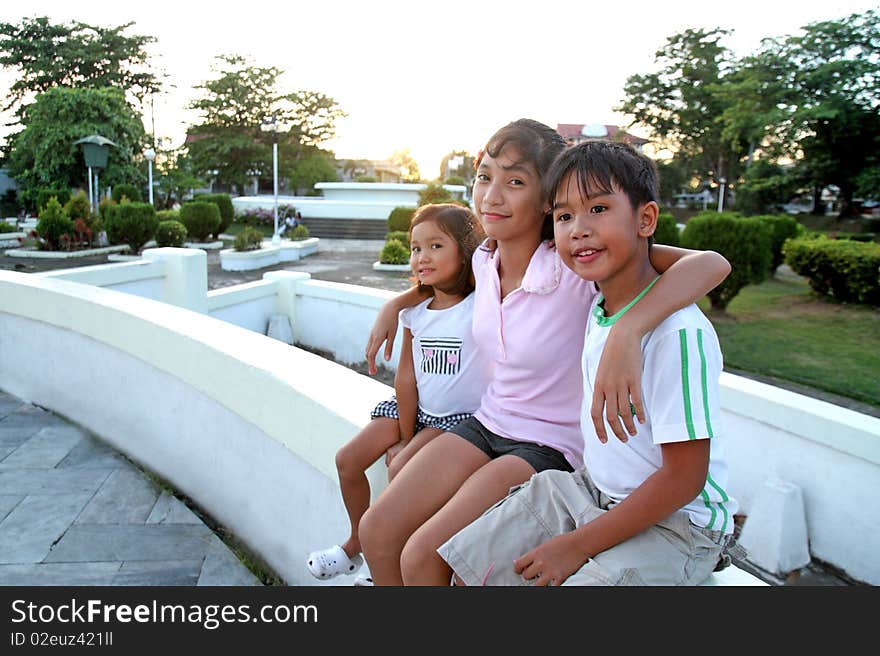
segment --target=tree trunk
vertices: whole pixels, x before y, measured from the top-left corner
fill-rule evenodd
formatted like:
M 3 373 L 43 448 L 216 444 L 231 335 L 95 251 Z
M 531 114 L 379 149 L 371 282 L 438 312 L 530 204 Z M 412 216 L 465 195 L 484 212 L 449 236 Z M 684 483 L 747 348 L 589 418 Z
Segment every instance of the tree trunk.
M 816 185 L 813 185 L 812 190 L 812 207 L 811 214 L 820 216 L 824 216 L 824 207 L 821 200 L 821 188 Z

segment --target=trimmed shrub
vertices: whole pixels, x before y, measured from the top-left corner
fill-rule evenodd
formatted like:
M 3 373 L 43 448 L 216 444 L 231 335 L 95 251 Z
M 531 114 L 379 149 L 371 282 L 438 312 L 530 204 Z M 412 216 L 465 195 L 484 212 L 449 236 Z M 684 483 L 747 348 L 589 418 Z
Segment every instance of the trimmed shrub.
M 0 233 L 4 233 L 17 232 L 20 230 L 16 225 L 5 222 L 7 221 L 0 220 Z
M 679 229 L 675 217 L 670 213 L 660 213 L 658 217 L 657 226 L 654 235 L 654 242 L 660 244 L 675 246 L 679 246 L 680 240 Z
M 800 236 L 805 232 L 805 228 L 793 217 L 789 215 L 762 215 L 753 217 L 760 220 L 768 227 L 771 243 L 771 261 L 769 269 L 769 275 L 773 277 L 778 267 L 784 262 L 783 246 L 786 240 L 790 238 L 796 238 Z
M 41 245 L 48 250 L 59 250 L 64 244 L 63 235 L 69 241 L 74 235 L 74 223 L 65 214 L 60 202 L 52 195 L 48 200 L 39 214 L 39 219 L 36 226 L 36 232 L 41 241 Z
M 289 234 L 289 239 L 293 240 L 298 241 L 304 240 L 309 238 L 309 231 L 307 227 L 303 224 L 299 224 L 292 229 Z
M 261 248 L 263 239 L 263 235 L 261 231 L 254 227 L 245 227 L 235 238 L 233 245 L 234 250 L 241 252 L 243 251 L 256 250 Z
M 807 278 L 812 289 L 818 293 L 830 296 L 840 301 L 880 305 L 880 279 L 877 274 L 880 269 L 880 244 L 826 238 L 826 236 L 787 240 L 783 247 L 785 262 L 797 273 Z
M 702 212 L 689 220 L 681 234 L 681 245 L 687 248 L 699 250 L 714 250 L 721 254 L 730 262 L 732 270 L 729 276 L 719 285 L 708 294 L 713 309 L 723 311 L 744 286 L 751 284 L 757 284 L 766 279 L 771 260 L 771 250 L 769 228 L 759 219 L 741 217 L 734 213 Z
M 380 254 L 379 261 L 384 264 L 408 264 L 410 260 L 410 253 L 409 249 L 397 240 L 391 240 L 386 242 Z
M 466 186 L 466 182 L 465 179 L 459 176 L 451 176 L 446 178 L 443 184 L 450 185 L 459 185 Z
M 230 226 L 234 219 L 235 213 L 230 194 L 197 194 L 194 198 L 195 201 L 202 202 L 210 202 L 216 204 L 220 212 L 221 222 L 212 234 L 216 238 Z
M 435 182 L 427 183 L 426 188 L 419 192 L 418 203 L 419 207 L 430 204 L 449 203 L 455 202 L 452 194 L 440 184 Z
M 403 207 L 396 207 L 390 212 L 388 219 L 388 228 L 389 232 L 402 231 L 409 232 L 411 220 L 417 208 Z
M 108 207 L 105 216 L 105 228 L 110 242 L 114 244 L 127 244 L 132 253 L 137 254 L 143 246 L 155 236 L 159 223 L 153 206 L 149 203 L 129 202 L 123 202 Z
M 186 227 L 179 220 L 167 219 L 159 221 L 155 235 L 156 242 L 159 247 L 181 247 L 184 245 L 187 235 Z
M 180 214 L 178 210 L 165 209 L 167 210 L 158 210 L 156 213 L 157 218 L 160 222 L 172 220 L 175 221 L 179 221 Z
M 132 202 L 142 202 L 143 198 L 140 188 L 135 185 L 124 183 L 115 185 L 112 189 L 111 196 L 113 200 L 119 203 L 125 198 Z
M 64 210 L 67 216 L 72 220 L 82 219 L 89 228 L 94 228 L 95 219 L 92 214 L 90 203 L 84 191 L 80 190 L 76 195 L 70 198 L 64 206 Z
M 387 242 L 393 239 L 398 241 L 406 247 L 409 243 L 409 231 L 392 231 L 387 233 L 385 238 Z
M 220 212 L 218 206 L 212 202 L 195 201 L 184 204 L 180 210 L 180 220 L 186 228 L 188 234 L 197 242 L 206 242 L 217 229 L 221 221 Z
M 36 205 L 38 217 L 43 208 L 45 208 L 50 198 L 55 197 L 56 199 L 62 207 L 67 204 L 71 197 L 69 189 L 55 188 L 46 188 L 38 190 Z

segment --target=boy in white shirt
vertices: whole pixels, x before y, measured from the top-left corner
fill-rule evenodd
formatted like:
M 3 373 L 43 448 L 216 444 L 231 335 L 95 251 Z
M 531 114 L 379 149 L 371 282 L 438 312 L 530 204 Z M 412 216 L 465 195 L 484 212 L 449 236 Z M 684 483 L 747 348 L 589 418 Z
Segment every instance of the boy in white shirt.
M 589 142 L 567 149 L 556 161 L 549 176 L 557 251 L 566 265 L 584 279 L 596 281 L 601 293 L 593 303 L 582 355 L 584 389 L 581 420 L 585 467 L 573 473 L 549 470 L 536 475 L 437 550 L 456 573 L 456 582 L 471 585 L 695 585 L 730 562 L 725 550 L 731 539 L 737 503 L 727 492 L 727 472 L 720 435 L 719 379 L 723 359 L 713 327 L 695 304 L 674 313 L 643 337 L 642 395 L 647 419 L 627 441 L 599 441 L 590 411 L 591 387 L 609 328 L 649 290 L 658 276 L 647 257 L 659 210 L 656 201 L 657 179 L 653 162 L 627 145 L 608 142 Z

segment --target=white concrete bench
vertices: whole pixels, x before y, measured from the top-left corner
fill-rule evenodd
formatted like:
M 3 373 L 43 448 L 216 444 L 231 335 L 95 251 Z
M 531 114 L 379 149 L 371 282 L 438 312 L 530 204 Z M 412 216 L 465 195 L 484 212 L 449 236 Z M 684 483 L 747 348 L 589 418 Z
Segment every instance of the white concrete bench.
M 701 586 L 768 586 L 769 584 L 750 573 L 733 565 L 731 565 L 720 572 L 714 572 L 711 576 L 699 585 Z

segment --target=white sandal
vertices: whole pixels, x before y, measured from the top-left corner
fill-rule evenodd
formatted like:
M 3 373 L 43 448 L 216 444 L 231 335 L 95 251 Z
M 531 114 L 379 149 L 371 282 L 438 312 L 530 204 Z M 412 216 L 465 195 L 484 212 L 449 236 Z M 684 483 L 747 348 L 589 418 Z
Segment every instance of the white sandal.
M 326 549 L 310 553 L 307 560 L 308 568 L 311 574 L 317 579 L 326 580 L 341 574 L 352 574 L 359 569 L 363 562 L 363 557 L 359 553 L 350 559 L 340 545 L 335 545 Z

